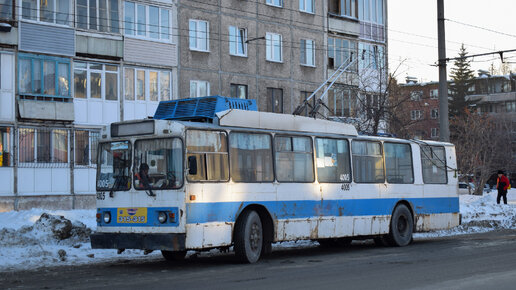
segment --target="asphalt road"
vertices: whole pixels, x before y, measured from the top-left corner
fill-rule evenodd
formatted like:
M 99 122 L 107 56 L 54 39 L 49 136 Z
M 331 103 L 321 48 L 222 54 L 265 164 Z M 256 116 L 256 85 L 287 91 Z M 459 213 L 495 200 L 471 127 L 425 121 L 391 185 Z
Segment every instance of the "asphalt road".
M 0 288 L 65 289 L 209 289 L 411 289 L 516 289 L 516 231 L 498 231 L 489 233 L 429 239 L 417 239 L 410 246 L 401 248 L 379 247 L 370 242 L 355 243 L 345 248 L 324 249 L 316 246 L 307 248 L 276 250 L 268 257 L 252 265 L 238 264 L 231 253 L 217 255 L 213 257 L 190 258 L 180 263 L 171 263 L 155 258 L 140 260 L 78 266 L 67 266 L 9 273 L 0 273 Z

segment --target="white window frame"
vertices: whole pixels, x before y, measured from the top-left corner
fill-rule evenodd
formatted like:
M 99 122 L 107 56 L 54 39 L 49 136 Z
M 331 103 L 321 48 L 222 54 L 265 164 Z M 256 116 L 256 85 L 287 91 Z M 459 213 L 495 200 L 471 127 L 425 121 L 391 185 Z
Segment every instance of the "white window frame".
M 120 79 L 119 81 L 120 66 L 116 64 L 91 62 L 82 61 L 78 62 L 75 62 L 73 72 L 74 72 L 73 79 L 75 84 L 75 71 L 78 70 L 82 71 L 86 71 L 86 98 L 77 98 L 79 100 L 101 100 L 109 102 L 118 102 L 120 99 Z M 116 74 L 117 85 L 116 100 L 106 99 L 106 73 L 111 74 Z M 91 73 L 101 73 L 101 98 L 91 98 Z M 118 67 L 116 71 L 112 71 L 106 70 L 106 65 Z M 90 65 L 102 65 L 102 69 L 92 69 Z M 82 63 L 86 64 L 86 68 L 76 67 L 77 63 Z M 74 99 L 75 98 L 75 85 L 74 87 Z
M 208 21 L 193 19 L 189 19 L 189 46 L 190 50 L 197 51 L 205 52 L 209 52 L 209 23 Z M 205 23 L 206 25 L 206 30 L 205 37 L 199 37 L 199 33 L 197 29 L 193 30 L 192 29 L 192 24 L 195 23 L 197 28 L 199 23 Z M 193 42 L 196 45 L 192 45 L 192 33 L 194 34 L 195 39 Z M 202 47 L 205 42 L 205 48 Z
M 419 91 L 411 91 L 410 94 L 410 99 L 413 101 L 421 101 L 423 95 L 423 91 L 417 90 Z
M 57 13 L 62 13 L 57 11 L 57 2 L 60 0 L 45 0 L 47 3 L 51 1 L 53 2 L 53 21 L 51 22 L 41 20 L 41 2 L 44 0 L 36 0 L 36 7 L 32 8 L 28 8 L 28 11 L 34 12 L 34 18 L 30 17 L 26 19 L 23 15 L 24 10 L 23 5 L 23 0 L 21 1 L 16 1 L 16 5 L 19 5 L 18 12 L 19 10 L 19 15 L 20 19 L 25 20 L 54 24 L 55 25 L 66 26 L 68 27 L 73 25 L 73 14 L 75 2 L 68 0 L 68 11 L 66 14 L 67 19 L 65 24 L 61 23 L 57 23 Z M 26 2 L 31 2 L 30 0 Z
M 238 56 L 247 57 L 247 30 L 246 28 L 242 28 L 235 26 L 229 26 L 229 51 L 230 55 Z M 240 52 L 239 53 L 239 48 L 240 44 L 243 50 L 244 51 Z M 231 31 L 234 30 L 234 32 Z
M 282 43 L 282 35 L 280 34 L 273 33 L 267 32 L 266 35 L 266 60 L 272 62 L 276 62 L 281 63 L 283 62 Z M 278 44 L 279 42 L 279 57 L 275 52 L 274 46 L 278 46 L 277 42 Z
M 271 6 L 278 7 L 283 7 L 283 0 L 266 0 L 266 4 Z
M 430 94 L 430 98 L 433 99 L 438 99 L 438 89 L 431 89 L 429 93 Z
M 201 86 L 199 85 L 205 85 L 206 87 L 206 96 L 209 96 L 210 94 L 210 83 L 207 81 L 195 80 L 191 80 L 190 83 L 190 98 L 205 97 L 201 95 Z M 194 83 L 196 88 L 194 89 L 196 90 L 192 95 L 192 85 L 194 85 Z
M 315 6 L 314 0 L 299 0 L 299 10 L 302 12 L 313 14 L 315 13 L 315 9 L 314 4 Z M 311 5 L 311 9 L 310 11 L 307 7 L 308 5 L 306 4 L 310 4 Z
M 122 30 L 124 35 L 133 38 L 135 38 L 169 43 L 172 42 L 172 29 L 171 22 L 172 24 L 171 10 L 169 9 L 154 5 L 150 5 L 139 2 L 127 1 L 123 1 L 121 4 L 124 12 L 123 21 L 124 24 Z M 156 25 L 150 24 L 150 6 L 158 8 L 158 26 L 157 30 L 158 38 L 151 37 L 150 32 L 151 34 L 150 27 Z M 132 3 L 134 6 L 134 18 L 132 33 L 126 33 L 127 26 L 128 24 L 125 19 L 125 16 L 127 12 L 125 9 L 126 7 L 125 3 Z M 138 6 L 145 6 L 145 35 L 138 35 Z M 168 15 L 168 33 L 161 31 L 166 26 L 162 26 L 162 11 L 166 11 Z M 163 37 L 163 35 L 167 35 L 167 37 Z
M 70 164 L 70 140 L 71 130 L 64 128 L 54 128 L 44 129 L 32 127 L 20 127 L 18 130 L 22 129 L 33 130 L 33 140 L 32 144 L 33 148 L 34 160 L 30 162 L 25 161 L 23 162 L 19 160 L 25 156 L 21 156 L 21 152 L 24 148 L 25 143 L 21 143 L 20 138 L 22 134 L 18 132 L 18 136 L 17 160 L 20 167 L 33 167 L 37 164 L 51 164 L 63 166 Z M 67 149 L 66 147 L 67 161 L 65 162 L 52 162 L 55 155 L 55 151 L 54 134 L 55 131 L 65 131 L 67 135 Z M 50 147 L 49 151 L 50 155 L 50 162 L 42 161 L 38 161 L 38 142 L 40 135 L 44 132 L 49 132 L 49 142 L 48 146 Z
M 121 98 L 124 98 L 124 101 L 150 102 L 156 102 L 163 101 L 161 93 L 161 78 L 162 74 L 167 73 L 170 79 L 169 86 L 169 96 L 168 100 L 173 100 L 173 89 L 172 91 L 173 84 L 172 71 L 166 70 L 161 70 L 148 68 L 127 66 L 123 70 L 124 77 L 123 78 L 124 85 L 122 95 L 121 93 Z M 137 75 L 138 71 L 144 71 L 145 75 L 144 86 L 144 100 L 137 99 Z M 157 78 L 158 86 L 157 88 L 158 96 L 157 100 L 150 100 L 151 95 L 150 94 L 151 90 L 150 85 L 150 75 L 151 71 L 157 73 Z M 127 84 L 126 73 L 127 69 L 132 69 L 133 79 L 133 86 L 132 90 L 133 94 L 132 99 L 126 99 L 126 88 Z
M 90 28 L 90 13 L 92 12 L 92 8 L 90 5 L 90 0 L 86 0 L 86 23 L 85 21 L 86 28 L 79 27 L 79 5 L 78 1 L 75 1 L 76 8 L 76 13 L 75 17 L 76 21 L 76 29 L 82 29 L 106 32 L 116 33 L 116 34 L 120 33 L 120 12 L 121 8 L 120 6 L 120 2 L 117 2 L 118 8 L 116 16 L 117 25 L 116 29 L 113 28 L 112 23 L 114 19 L 112 17 L 112 9 L 111 5 L 113 1 L 105 0 L 108 8 L 105 16 L 100 15 L 100 0 L 95 0 L 96 4 L 95 8 L 95 17 L 97 29 Z M 100 21 L 102 17 L 107 17 L 106 21 L 107 23 L 107 29 L 103 31 L 100 27 L 101 25 Z M 115 1 L 119 0 L 114 0 Z
M 412 110 L 411 113 L 411 120 L 418 120 L 422 119 L 422 114 L 421 110 Z
M 433 119 L 437 119 L 438 117 L 438 110 L 439 109 L 435 108 L 431 110 L 431 118 Z
M 304 66 L 315 67 L 315 41 L 310 39 L 301 39 L 300 42 L 300 64 Z M 309 45 L 309 42 L 311 47 L 310 50 L 308 49 Z M 303 56 L 305 61 L 303 63 Z
M 438 130 L 438 128 L 431 128 L 431 137 L 434 138 L 439 137 Z

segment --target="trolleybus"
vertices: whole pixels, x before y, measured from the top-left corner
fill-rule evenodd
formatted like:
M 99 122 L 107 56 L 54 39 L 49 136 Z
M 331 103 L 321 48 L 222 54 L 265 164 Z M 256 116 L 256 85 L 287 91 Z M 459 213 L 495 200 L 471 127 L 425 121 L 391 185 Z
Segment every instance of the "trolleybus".
M 275 242 L 301 240 L 316 240 L 322 244 L 344 245 L 355 239 L 374 238 L 375 242 L 404 247 L 411 243 L 413 233 L 454 227 L 459 224 L 459 205 L 457 179 L 452 168 L 457 167 L 454 144 L 359 135 L 352 125 L 313 118 L 256 111 L 255 101 L 215 97 L 161 102 L 153 119 L 119 122 L 103 129 L 99 140 L 96 184 L 97 194 L 97 230 L 91 237 L 92 248 L 160 250 L 166 259 L 173 260 L 184 258 L 187 250 L 232 249 L 241 261 L 252 263 L 271 251 L 271 244 Z

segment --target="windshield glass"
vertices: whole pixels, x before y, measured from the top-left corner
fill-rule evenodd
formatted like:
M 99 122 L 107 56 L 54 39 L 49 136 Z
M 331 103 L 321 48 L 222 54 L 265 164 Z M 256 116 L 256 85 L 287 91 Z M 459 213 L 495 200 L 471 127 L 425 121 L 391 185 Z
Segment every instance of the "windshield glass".
M 119 142 L 103 143 L 99 144 L 99 154 L 97 178 L 97 190 L 111 190 L 116 191 L 129 189 L 131 180 L 129 172 L 130 172 L 131 158 L 131 145 L 128 140 Z
M 161 189 L 173 189 L 180 188 L 183 183 L 183 149 L 181 140 L 178 138 L 172 138 L 168 139 L 162 139 L 140 140 L 135 142 L 134 177 L 134 188 L 138 190 Z

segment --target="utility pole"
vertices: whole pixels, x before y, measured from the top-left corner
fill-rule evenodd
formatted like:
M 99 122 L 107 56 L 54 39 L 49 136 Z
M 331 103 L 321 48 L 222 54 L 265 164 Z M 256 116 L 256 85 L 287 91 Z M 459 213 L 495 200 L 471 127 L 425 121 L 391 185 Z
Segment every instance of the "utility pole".
M 446 62 L 445 37 L 445 28 L 444 7 L 443 0 L 437 0 L 438 34 L 438 55 L 439 77 L 439 88 L 438 92 L 439 98 L 439 137 L 440 141 L 450 142 L 449 122 L 448 97 Z

